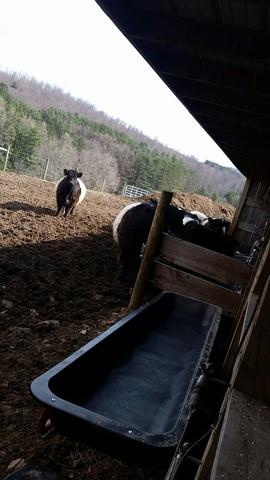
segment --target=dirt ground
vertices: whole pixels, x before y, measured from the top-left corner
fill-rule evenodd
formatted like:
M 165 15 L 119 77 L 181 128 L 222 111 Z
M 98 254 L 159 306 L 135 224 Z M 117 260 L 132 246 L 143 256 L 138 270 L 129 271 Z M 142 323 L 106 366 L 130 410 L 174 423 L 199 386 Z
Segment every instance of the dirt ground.
M 129 291 L 117 282 L 116 248 L 112 238 L 111 224 L 114 218 L 131 199 L 104 193 L 88 192 L 85 201 L 79 206 L 75 215 L 67 220 L 55 216 L 54 184 L 29 177 L 6 173 L 0 173 L 0 326 L 1 330 L 0 391 L 1 414 L 0 431 L 0 478 L 12 471 L 11 461 L 18 460 L 17 465 L 36 464 L 49 466 L 58 472 L 66 479 L 127 479 L 158 480 L 164 477 L 164 472 L 148 467 L 132 467 L 83 445 L 57 434 L 44 439 L 39 436 L 36 429 L 39 409 L 29 392 L 29 385 L 33 379 L 102 332 L 123 315 L 129 300 Z M 188 209 L 196 209 L 213 216 L 232 218 L 234 211 L 233 207 L 215 202 L 199 195 L 187 194 L 176 194 L 175 203 Z

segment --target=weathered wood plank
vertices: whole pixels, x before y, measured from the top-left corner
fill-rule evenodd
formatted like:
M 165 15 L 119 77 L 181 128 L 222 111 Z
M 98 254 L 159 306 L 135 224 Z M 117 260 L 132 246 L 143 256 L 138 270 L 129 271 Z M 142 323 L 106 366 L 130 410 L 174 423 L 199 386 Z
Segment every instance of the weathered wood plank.
M 219 438 L 221 430 L 223 423 L 224 411 L 220 413 L 220 414 L 217 422 L 213 430 L 208 442 L 202 458 L 201 464 L 198 469 L 194 480 L 209 480 L 218 445 Z
M 239 221 L 237 225 L 237 228 L 244 231 L 252 233 L 253 232 L 256 230 L 256 226 L 254 224 L 250 224 L 246 222 L 242 221 Z
M 226 313 L 233 315 L 235 315 L 241 301 L 241 295 L 224 287 L 216 285 L 210 282 L 168 266 L 156 261 L 153 269 L 152 280 L 155 286 L 163 290 L 168 290 L 219 306 Z
M 250 189 L 252 184 L 251 180 L 249 179 L 247 179 L 244 186 L 239 202 L 230 227 L 229 232 L 232 235 L 238 223 L 241 213 Z
M 233 390 L 228 403 L 214 463 L 210 480 L 220 479 L 227 480 L 237 479 L 238 480 L 269 480 L 270 476 L 270 458 L 269 454 L 270 420 L 270 405 L 263 403 L 248 396 L 236 390 Z
M 214 252 L 205 248 L 168 235 L 169 234 L 163 234 L 160 249 L 160 255 L 163 260 L 205 276 L 218 281 L 221 283 L 230 284 L 234 283 L 245 287 L 248 283 L 252 271 L 252 267 L 238 260 L 216 252 Z
M 237 317 L 236 327 L 225 358 L 222 369 L 224 375 L 228 378 L 233 366 L 236 356 L 239 344 L 244 332 L 252 317 L 255 313 L 256 305 L 257 307 L 258 296 L 252 292 L 248 297 L 244 306 L 241 310 L 239 317 Z
M 242 361 L 239 371 L 236 386 L 242 391 L 260 400 L 270 402 L 270 378 L 269 374 L 270 358 L 270 324 L 269 320 L 270 312 L 270 290 L 268 287 L 268 294 L 261 303 L 261 309 L 245 352 Z
M 251 320 L 251 316 L 255 314 L 256 297 L 261 297 L 264 288 L 270 271 L 270 230 L 269 228 L 266 238 L 268 241 L 265 248 L 261 250 L 254 269 L 253 269 L 249 284 L 244 294 L 242 303 L 239 309 L 236 319 L 236 325 L 233 337 L 226 356 L 223 366 L 223 372 L 227 378 L 234 364 L 236 357 L 243 327 L 243 325 L 247 319 Z
M 270 214 L 270 205 L 266 203 L 261 200 L 254 198 L 247 198 L 246 205 L 250 207 L 256 208 L 262 210 L 267 213 Z

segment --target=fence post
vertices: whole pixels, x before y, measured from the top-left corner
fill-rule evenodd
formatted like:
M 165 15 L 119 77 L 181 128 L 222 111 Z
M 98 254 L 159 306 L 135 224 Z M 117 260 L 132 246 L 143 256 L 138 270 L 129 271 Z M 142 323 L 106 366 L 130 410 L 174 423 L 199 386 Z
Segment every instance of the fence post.
M 125 195 L 126 185 L 127 187 L 127 182 L 126 180 L 122 189 L 122 195 Z
M 162 191 L 155 213 L 148 237 L 145 252 L 140 267 L 135 283 L 128 308 L 129 310 L 133 310 L 137 308 L 141 305 L 145 293 L 145 289 L 150 277 L 154 259 L 158 246 L 168 210 L 173 194 L 172 192 Z
M 108 177 L 105 176 L 103 180 L 101 192 L 103 192 L 105 187 L 106 179 Z
M 47 174 L 50 161 L 50 158 L 47 158 L 47 161 L 44 174 L 43 179 L 46 180 L 46 178 Z
M 10 145 L 9 145 L 7 150 L 6 153 L 6 157 L 5 159 L 3 171 L 6 171 L 8 161 L 10 150 Z

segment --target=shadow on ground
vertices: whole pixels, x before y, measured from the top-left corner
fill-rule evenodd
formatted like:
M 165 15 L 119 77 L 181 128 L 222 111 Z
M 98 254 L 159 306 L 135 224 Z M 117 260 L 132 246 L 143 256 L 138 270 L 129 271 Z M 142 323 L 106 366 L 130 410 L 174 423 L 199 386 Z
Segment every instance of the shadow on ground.
M 17 202 L 13 201 L 15 202 L 8 202 L 0 204 L 0 208 L 6 209 L 12 211 L 31 211 L 38 214 L 55 216 L 55 210 L 45 207 L 36 206 L 23 202 Z

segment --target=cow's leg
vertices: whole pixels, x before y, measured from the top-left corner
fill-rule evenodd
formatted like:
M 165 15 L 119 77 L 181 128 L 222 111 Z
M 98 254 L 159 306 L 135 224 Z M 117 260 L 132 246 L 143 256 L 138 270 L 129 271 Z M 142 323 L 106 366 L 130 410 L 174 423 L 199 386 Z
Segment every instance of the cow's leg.
M 72 202 L 70 210 L 70 214 L 73 214 L 76 204 L 76 201 L 75 201 L 73 202 Z
M 134 283 L 139 267 L 140 263 L 140 259 L 137 251 L 131 250 L 125 241 L 123 245 L 119 245 L 118 256 L 118 263 L 119 267 L 118 280 L 130 286 Z
M 65 207 L 65 210 L 64 217 L 68 217 L 67 216 L 71 208 L 71 204 L 67 204 Z
M 62 209 L 62 206 L 58 204 L 57 206 L 57 210 L 56 211 L 55 216 L 58 216 Z

